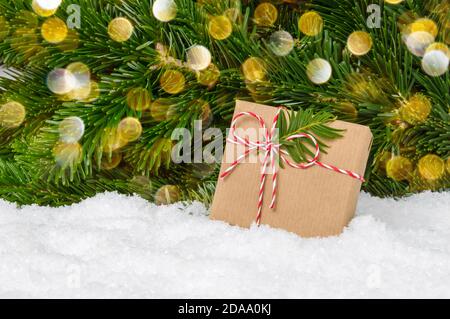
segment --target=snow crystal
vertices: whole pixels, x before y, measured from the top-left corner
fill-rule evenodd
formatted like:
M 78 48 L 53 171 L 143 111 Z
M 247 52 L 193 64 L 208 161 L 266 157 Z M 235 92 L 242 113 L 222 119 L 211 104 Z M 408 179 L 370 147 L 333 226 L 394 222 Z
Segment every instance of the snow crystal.
M 284 231 L 267 227 L 243 229 L 208 219 L 205 207 L 198 203 L 187 205 L 179 204 L 158 207 L 138 197 L 129 197 L 113 193 L 100 194 L 79 204 L 61 208 L 48 208 L 29 206 L 18 209 L 15 205 L 0 200 L 0 297 L 113 298 L 273 298 L 344 297 L 363 298 L 450 297 L 450 193 L 434 193 L 428 192 L 400 200 L 375 198 L 363 193 L 360 199 L 357 216 L 342 235 L 334 237 L 305 239 Z

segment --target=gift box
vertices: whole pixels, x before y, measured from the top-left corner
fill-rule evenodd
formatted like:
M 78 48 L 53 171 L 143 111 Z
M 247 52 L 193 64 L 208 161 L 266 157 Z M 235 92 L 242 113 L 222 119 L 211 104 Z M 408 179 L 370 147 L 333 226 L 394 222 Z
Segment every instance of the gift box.
M 320 237 L 340 234 L 354 216 L 373 137 L 369 127 L 341 121 L 333 121 L 327 125 L 342 130 L 342 137 L 336 139 L 323 141 L 328 146 L 326 153 L 318 149 L 311 161 L 300 165 L 293 161 L 293 166 L 285 164 L 271 173 L 265 174 L 274 163 L 271 159 L 270 154 L 266 152 L 268 145 L 264 138 L 256 137 L 257 141 L 239 137 L 237 131 L 253 129 L 260 132 L 262 124 L 266 126 L 269 133 L 275 118 L 279 112 L 278 108 L 237 100 L 234 116 L 235 129 L 229 132 L 222 162 L 220 174 L 211 208 L 211 219 L 220 220 L 243 227 L 249 227 L 254 223 L 268 225 L 295 233 L 303 237 Z M 274 154 L 279 154 L 292 163 L 292 158 L 278 149 Z M 293 138 L 306 137 L 317 142 L 313 134 L 305 134 Z M 257 157 L 256 161 L 247 160 L 251 153 Z M 277 147 L 274 142 L 269 147 Z M 269 155 L 267 162 L 264 154 Z M 244 143 L 248 143 L 247 147 L 242 147 Z

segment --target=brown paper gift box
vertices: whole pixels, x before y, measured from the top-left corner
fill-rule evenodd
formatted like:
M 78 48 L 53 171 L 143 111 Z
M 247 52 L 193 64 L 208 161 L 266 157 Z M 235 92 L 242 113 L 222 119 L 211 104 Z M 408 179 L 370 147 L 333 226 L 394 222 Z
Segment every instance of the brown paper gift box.
M 278 171 L 278 189 L 275 209 L 270 209 L 272 183 L 270 175 L 266 180 L 261 223 L 276 228 L 281 228 L 304 237 L 328 236 L 340 234 L 347 225 L 354 215 L 362 181 L 316 166 L 305 169 L 297 169 L 286 165 Z M 250 227 L 255 221 L 257 213 L 258 192 L 260 183 L 260 172 L 262 163 L 258 162 L 254 163 L 245 162 L 238 165 L 230 176 L 223 179 L 219 178 L 211 209 L 211 219 L 225 221 L 233 225 L 244 227 Z M 345 130 L 342 138 L 326 142 L 329 147 L 326 154 L 322 151 L 319 161 L 364 175 L 372 140 L 372 133 L 368 127 L 341 121 L 334 121 L 330 126 Z M 277 110 L 273 107 L 242 101 L 237 101 L 235 114 L 245 111 L 250 111 L 262 116 L 269 128 Z M 231 165 L 225 160 L 230 157 L 235 159 L 238 146 L 227 142 L 221 168 L 221 173 Z M 258 120 L 248 117 L 240 119 L 237 124 L 237 128 L 259 128 Z

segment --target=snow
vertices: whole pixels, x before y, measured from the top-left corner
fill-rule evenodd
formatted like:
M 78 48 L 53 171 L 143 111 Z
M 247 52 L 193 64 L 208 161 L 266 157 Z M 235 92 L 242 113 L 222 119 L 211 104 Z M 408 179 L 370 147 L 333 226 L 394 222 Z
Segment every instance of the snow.
M 50 297 L 73 298 L 291 298 L 317 297 L 390 298 L 450 297 L 450 193 L 434 193 L 428 192 L 399 200 L 374 198 L 362 192 L 356 217 L 342 235 L 336 237 L 305 239 L 284 231 L 267 227 L 243 229 L 208 219 L 205 207 L 198 203 L 158 207 L 138 197 L 128 197 L 114 193 L 100 194 L 79 204 L 62 208 L 48 208 L 33 206 L 18 208 L 13 204 L 0 200 L 0 298 L 46 298 Z

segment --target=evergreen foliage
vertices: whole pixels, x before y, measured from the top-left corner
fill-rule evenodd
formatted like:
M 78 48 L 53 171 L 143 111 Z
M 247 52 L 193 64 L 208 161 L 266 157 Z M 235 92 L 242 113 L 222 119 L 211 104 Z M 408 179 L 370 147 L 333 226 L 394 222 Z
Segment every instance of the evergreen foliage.
M 0 62 L 5 66 L 8 77 L 0 78 L 0 105 L 12 100 L 21 103 L 26 109 L 26 120 L 17 128 L 0 127 L 0 197 L 22 204 L 59 205 L 69 204 L 104 191 L 116 191 L 127 194 L 138 193 L 151 201 L 163 185 L 176 185 L 180 192 L 179 199 L 211 201 L 219 165 L 203 164 L 175 164 L 170 161 L 171 137 L 173 130 L 181 127 L 194 130 L 193 122 L 205 116 L 205 101 L 212 112 L 212 126 L 225 130 L 230 124 L 236 98 L 275 106 L 282 105 L 309 116 L 330 113 L 337 118 L 369 126 L 375 135 L 363 189 L 377 196 L 402 196 L 427 189 L 438 190 L 448 189 L 450 185 L 450 90 L 450 75 L 430 76 L 421 69 L 421 58 L 410 53 L 402 38 L 402 27 L 422 16 L 434 20 L 439 28 L 435 42 L 448 43 L 450 35 L 449 0 L 406 0 L 395 6 L 380 0 L 356 0 L 270 1 L 279 11 L 274 25 L 260 26 L 254 20 L 255 9 L 263 1 L 215 0 L 175 0 L 178 8 L 176 18 L 169 22 L 160 22 L 152 14 L 153 0 L 64 0 L 55 15 L 64 21 L 70 18 L 69 6 L 75 4 L 81 7 L 81 27 L 69 32 L 69 38 L 60 44 L 49 43 L 41 37 L 41 26 L 46 19 L 33 13 L 32 0 L 0 0 Z M 94 101 L 67 101 L 51 92 L 46 83 L 47 75 L 56 68 L 64 68 L 72 62 L 82 62 L 90 68 L 93 79 L 99 83 L 100 97 Z M 81 141 L 83 158 L 68 165 L 55 164 L 54 149 L 59 140 L 58 124 L 67 117 L 80 117 L 86 128 Z M 143 131 L 139 139 L 120 148 L 122 162 L 114 169 L 104 169 L 101 162 L 112 158 L 118 152 L 107 148 L 107 132 L 115 129 L 124 117 L 139 118 Z M 220 71 L 219 81 L 210 87 L 200 84 L 194 71 L 179 62 L 187 60 L 186 51 L 194 45 L 202 45 L 209 49 L 214 63 Z M 146 88 L 152 102 L 162 97 L 170 106 L 171 117 L 158 119 L 148 110 L 134 110 L 127 105 L 127 94 L 134 88 Z M 411 124 L 402 118 L 400 109 L 415 94 L 421 94 L 431 101 L 431 112 L 423 122 Z M 208 32 L 209 18 L 222 14 L 229 8 L 237 9 L 232 34 L 224 40 L 216 40 Z M 323 58 L 332 65 L 332 77 L 327 83 L 319 85 L 312 83 L 306 74 L 307 63 L 315 58 Z M 420 176 L 419 159 L 428 154 L 435 154 L 444 161 L 447 170 L 435 180 L 426 180 Z M 324 20 L 323 30 L 317 36 L 306 36 L 299 31 L 298 20 L 308 9 L 318 12 Z M 269 40 L 272 33 L 284 29 L 296 39 L 294 49 L 286 56 L 277 56 L 271 50 Z M 133 36 L 125 42 L 114 42 L 108 34 L 108 25 L 115 17 L 126 17 L 134 26 Z M 373 43 L 370 53 L 360 56 L 353 55 L 346 46 L 349 35 L 358 30 L 369 32 Z M 395 180 L 386 174 L 386 162 L 394 156 L 404 156 L 414 164 L 409 177 L 403 180 Z M 184 89 L 178 94 L 169 94 L 160 87 L 161 76 L 169 69 L 181 71 L 186 80 Z M 265 80 L 250 82 L 243 77 L 242 64 L 250 57 L 259 57 L 264 63 L 266 74 Z M 367 6 L 377 4 L 381 9 L 381 28 L 369 28 Z

